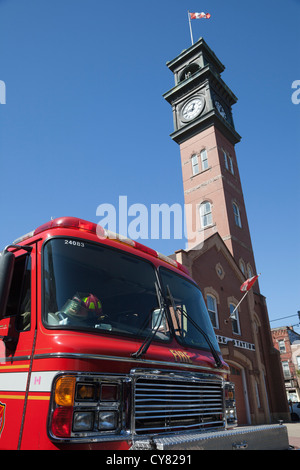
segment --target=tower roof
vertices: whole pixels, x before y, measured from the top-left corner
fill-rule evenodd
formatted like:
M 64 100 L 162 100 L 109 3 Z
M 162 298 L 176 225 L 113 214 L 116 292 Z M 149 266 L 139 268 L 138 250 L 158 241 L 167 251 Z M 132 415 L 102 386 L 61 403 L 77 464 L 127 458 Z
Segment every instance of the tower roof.
M 203 67 L 209 63 L 214 67 L 218 74 L 222 73 L 225 69 L 225 67 L 217 57 L 210 47 L 207 44 L 203 38 L 200 38 L 198 41 L 187 49 L 183 50 L 177 57 L 170 61 L 166 64 L 173 73 L 185 63 L 190 60 L 192 60 L 195 55 L 201 54 L 203 63 L 202 64 Z

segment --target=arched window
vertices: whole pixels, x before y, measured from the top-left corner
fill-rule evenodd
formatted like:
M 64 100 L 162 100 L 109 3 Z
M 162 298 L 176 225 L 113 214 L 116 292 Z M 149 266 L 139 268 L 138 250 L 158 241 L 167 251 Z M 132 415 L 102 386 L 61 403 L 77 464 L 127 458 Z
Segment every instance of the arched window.
M 208 312 L 210 316 L 211 321 L 214 328 L 218 328 L 218 318 L 217 305 L 217 301 L 215 297 L 209 294 L 207 296 L 207 306 Z
M 233 162 L 232 158 L 228 153 L 223 150 L 224 159 L 225 163 L 225 168 L 233 174 L 234 174 Z
M 239 265 L 241 270 L 244 275 L 246 275 L 246 269 L 244 261 L 241 259 L 240 258 Z
M 210 225 L 212 225 L 212 214 L 211 203 L 208 201 L 204 201 L 200 206 L 200 211 L 201 227 L 204 228 Z
M 193 63 L 184 68 L 179 77 L 179 82 L 181 82 L 189 78 L 200 69 L 200 66 L 198 64 L 194 63 Z
M 233 203 L 233 210 L 234 214 L 235 222 L 237 226 L 242 227 L 241 221 L 240 212 L 238 205 L 234 202 Z

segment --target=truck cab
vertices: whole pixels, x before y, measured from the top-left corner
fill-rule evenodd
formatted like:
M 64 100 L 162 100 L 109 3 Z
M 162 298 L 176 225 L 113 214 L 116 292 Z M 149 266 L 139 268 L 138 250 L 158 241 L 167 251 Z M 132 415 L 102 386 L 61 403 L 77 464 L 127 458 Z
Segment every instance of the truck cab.
M 71 217 L 63 217 L 49 221 L 5 248 L 0 257 L 0 449 L 117 449 L 151 448 L 157 439 L 162 447 L 167 439 L 188 443 L 191 435 L 198 436 L 208 432 L 223 432 L 226 428 L 226 387 L 229 369 L 222 357 L 201 292 L 184 267 L 177 262 L 137 242 L 114 234 L 91 222 Z

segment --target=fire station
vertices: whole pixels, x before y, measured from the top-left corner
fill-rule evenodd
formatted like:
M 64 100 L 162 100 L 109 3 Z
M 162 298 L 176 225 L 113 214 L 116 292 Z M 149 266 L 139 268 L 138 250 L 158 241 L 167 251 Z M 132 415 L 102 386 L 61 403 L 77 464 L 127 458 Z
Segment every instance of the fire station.
M 1 449 L 56 449 L 143 450 L 288 449 L 287 427 L 279 425 L 278 420 L 290 421 L 279 352 L 273 346 L 265 297 L 260 292 L 235 150 L 240 138 L 234 127 L 231 108 L 237 99 L 221 78 L 224 67 L 204 40 L 200 40 L 167 64 L 175 79 L 175 86 L 163 95 L 172 107 L 175 130 L 170 136 L 180 146 L 185 204 L 190 209 L 187 213 L 188 245 L 168 257 L 136 241 L 112 232 L 92 222 L 74 217 L 62 217 L 49 220 L 4 248 L 0 255 L 0 445 Z M 257 281 L 242 294 L 240 287 L 249 284 L 249 277 Z
M 265 297 L 261 294 L 258 280 L 230 319 L 230 315 L 241 299 L 240 287 L 243 282 L 257 273 L 235 149 L 241 138 L 235 128 L 232 111 L 237 98 L 221 77 L 225 67 L 201 37 L 197 42 L 166 64 L 174 76 L 175 85 L 163 95 L 172 108 L 174 127 L 171 137 L 179 146 L 181 160 L 185 205 L 191 208 L 186 217 L 188 245 L 186 249 L 180 249 L 171 256 L 186 267 L 202 290 L 219 344 L 224 358 L 230 366 L 231 378 L 236 387 L 237 412 L 239 424 L 260 424 L 276 422 L 280 419 L 289 421 L 289 414 L 285 395 L 283 375 L 278 353 L 273 346 Z

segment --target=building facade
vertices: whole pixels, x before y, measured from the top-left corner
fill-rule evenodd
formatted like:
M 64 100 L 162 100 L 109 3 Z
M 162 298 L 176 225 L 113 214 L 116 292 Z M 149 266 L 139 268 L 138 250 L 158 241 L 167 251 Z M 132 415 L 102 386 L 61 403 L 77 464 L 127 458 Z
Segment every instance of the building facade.
M 300 402 L 300 335 L 294 331 L 293 327 L 289 326 L 283 326 L 285 327 L 272 328 L 272 337 L 274 346 L 279 352 L 282 367 L 286 392 L 288 401 L 296 402 Z
M 188 245 L 185 250 L 178 250 L 173 256 L 188 268 L 191 274 L 202 290 L 223 355 L 231 370 L 231 379 L 236 385 L 237 411 L 239 424 L 257 424 L 273 422 L 279 419 L 289 420 L 288 408 L 283 385 L 283 376 L 278 353 L 273 346 L 265 298 L 260 293 L 258 282 L 237 310 L 233 319 L 229 318 L 241 298 L 240 286 L 248 277 L 252 277 L 256 272 L 255 262 L 235 150 L 235 145 L 241 140 L 233 122 L 232 107 L 238 100 L 220 76 L 225 68 L 202 38 L 167 64 L 175 79 L 175 86 L 165 93 L 164 97 L 172 106 L 174 130 L 170 137 L 179 145 L 181 158 L 187 229 Z

